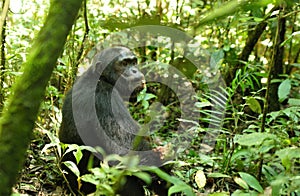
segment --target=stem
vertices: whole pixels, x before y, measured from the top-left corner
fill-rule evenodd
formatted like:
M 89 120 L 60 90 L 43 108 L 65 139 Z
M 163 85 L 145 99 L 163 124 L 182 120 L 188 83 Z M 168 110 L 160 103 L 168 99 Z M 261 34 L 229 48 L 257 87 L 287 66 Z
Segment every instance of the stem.
M 261 124 L 261 132 L 265 132 L 266 117 L 269 110 L 270 93 L 272 76 L 272 72 L 274 68 L 276 59 L 277 52 L 276 47 L 280 47 L 280 44 L 279 35 L 281 28 L 281 24 L 280 26 L 281 20 L 282 11 L 283 10 L 279 9 L 279 13 L 277 17 L 278 23 L 275 36 L 274 42 L 274 46 L 273 51 L 272 58 L 268 72 L 268 76 L 267 83 L 265 98 L 263 110 L 263 114 Z M 263 154 L 260 154 L 260 156 L 258 164 L 258 172 L 257 179 L 260 181 L 262 173 L 263 159 Z

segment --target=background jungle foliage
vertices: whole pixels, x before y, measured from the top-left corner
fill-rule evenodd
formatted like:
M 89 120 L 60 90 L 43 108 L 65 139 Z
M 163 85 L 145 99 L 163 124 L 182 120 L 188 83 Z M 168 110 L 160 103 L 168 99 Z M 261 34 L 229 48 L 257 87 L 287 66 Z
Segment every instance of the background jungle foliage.
M 140 62 L 153 62 L 143 65 L 150 65 L 159 74 L 164 68 L 154 62 L 171 64 L 183 73 L 192 84 L 196 92 L 196 104 L 192 109 L 199 117 L 186 132 L 194 135 L 188 150 L 176 149 L 179 157 L 175 160 L 171 174 L 190 186 L 195 194 L 228 195 L 300 195 L 300 147 L 299 143 L 300 127 L 300 70 L 299 56 L 300 52 L 300 4 L 298 0 L 278 1 L 254 1 L 196 0 L 184 1 L 180 0 L 132 1 L 106 1 L 86 0 L 68 37 L 63 53 L 59 58 L 47 88 L 35 127 L 24 167 L 14 188 L 15 193 L 33 195 L 66 195 L 70 194 L 66 183 L 58 166 L 62 148 L 56 136 L 61 121 L 61 109 L 65 93 L 70 89 L 77 75 L 88 63 L 95 47 L 111 34 L 126 28 L 141 25 L 162 25 L 182 30 L 197 40 L 189 44 L 192 50 L 182 51 L 177 49 L 175 45 L 172 51 L 167 49 L 173 40 L 163 39 L 159 47 L 148 46 L 135 49 Z M 4 0 L 2 2 L 0 68 L 0 107 L 1 115 L 16 78 L 23 73 L 19 70 L 27 56 L 33 39 L 39 31 L 48 12 L 49 2 L 45 0 L 35 0 L 29 1 L 15 0 L 11 2 L 6 16 Z M 179 123 L 180 109 L 178 101 L 169 89 L 159 84 L 149 83 L 146 92 L 130 107 L 133 117 L 141 123 L 149 121 L 149 104 L 157 101 L 163 103 L 165 122 L 152 136 L 161 145 L 177 145 L 171 142 L 180 134 L 176 131 Z M 220 87 L 218 92 L 212 92 L 202 80 L 206 77 L 210 77 L 211 73 L 196 69 L 184 56 L 190 53 L 198 57 L 213 70 L 219 70 L 226 84 Z M 202 145 L 205 133 L 218 131 L 215 144 Z M 220 130 L 214 130 L 207 125 L 215 123 L 222 125 Z M 127 39 L 120 34 L 123 46 L 127 44 Z M 118 174 L 114 167 L 109 169 L 114 175 Z M 216 111 L 214 105 L 223 106 Z

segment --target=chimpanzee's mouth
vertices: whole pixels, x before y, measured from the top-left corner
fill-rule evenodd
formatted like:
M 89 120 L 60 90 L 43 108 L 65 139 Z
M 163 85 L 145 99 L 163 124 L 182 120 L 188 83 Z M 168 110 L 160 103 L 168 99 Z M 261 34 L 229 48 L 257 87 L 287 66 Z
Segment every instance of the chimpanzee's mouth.
M 141 91 L 146 87 L 146 82 L 147 81 L 144 80 L 140 81 L 135 85 L 132 86 L 136 86 L 135 87 L 132 92 L 133 95 L 135 95 L 139 93 Z

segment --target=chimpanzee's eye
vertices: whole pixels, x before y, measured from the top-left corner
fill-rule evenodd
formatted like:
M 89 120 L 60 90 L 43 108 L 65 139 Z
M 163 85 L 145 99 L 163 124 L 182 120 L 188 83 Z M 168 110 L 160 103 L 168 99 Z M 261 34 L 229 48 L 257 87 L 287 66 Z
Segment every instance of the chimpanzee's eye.
M 129 64 L 128 60 L 124 59 L 123 61 L 122 59 L 121 65 L 123 66 L 127 66 Z
M 125 67 L 131 65 L 136 65 L 137 63 L 137 59 L 135 58 L 123 58 L 125 59 L 120 59 L 118 63 L 120 65 L 123 67 Z

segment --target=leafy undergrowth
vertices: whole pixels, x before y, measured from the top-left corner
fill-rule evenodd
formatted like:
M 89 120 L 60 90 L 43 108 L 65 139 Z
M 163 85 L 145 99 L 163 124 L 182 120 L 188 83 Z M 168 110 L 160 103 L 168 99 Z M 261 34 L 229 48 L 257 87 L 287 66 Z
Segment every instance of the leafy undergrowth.
M 35 128 L 33 139 L 27 152 L 27 157 L 23 168 L 20 173 L 20 177 L 13 191 L 17 195 L 32 195 L 43 196 L 50 195 L 55 196 L 68 195 L 65 183 L 61 173 L 57 164 L 56 156 L 54 150 L 45 152 L 42 151 L 45 145 L 50 142 L 49 138 L 42 128 Z
M 262 115 L 258 114 L 262 111 L 258 96 L 244 96 L 242 103 L 235 104 L 236 90 L 243 85 L 241 89 L 246 89 L 249 81 L 240 82 L 244 78 L 240 75 L 236 75 L 239 80 L 234 80 L 231 88 L 225 89 L 228 100 L 224 109 L 225 115 L 222 128 L 218 133 L 214 143 L 204 143 L 203 139 L 209 131 L 215 133 L 213 129 L 207 127 L 207 120 L 217 119 L 218 110 L 212 110 L 210 106 L 214 103 L 216 105 L 221 104 L 220 94 L 210 92 L 197 97 L 196 110 L 202 113 L 199 122 L 185 121 L 186 128 L 184 132 L 176 131 L 176 123 L 171 122 L 178 119 L 170 114 L 161 129 L 152 133 L 153 141 L 158 146 L 168 146 L 173 147 L 173 152 L 178 155 L 173 161 L 170 176 L 157 170 L 152 171 L 175 186 L 170 190 L 175 193 L 185 190 L 194 190 L 183 195 L 290 195 L 295 196 L 299 195 L 300 179 L 300 150 L 299 141 L 300 132 L 299 124 L 300 114 L 299 97 L 295 95 L 288 99 L 288 105 L 283 105 L 281 111 L 268 112 L 265 125 L 265 132 L 261 132 L 261 121 Z M 58 165 L 59 154 L 61 147 L 54 133 L 59 121 L 60 112 L 56 109 L 49 113 L 45 106 L 35 130 L 26 161 L 18 182 L 14 189 L 15 193 L 27 195 L 71 195 Z M 146 99 L 140 98 L 141 106 L 135 105 L 135 116 L 145 118 L 152 114 L 147 114 L 147 108 L 156 97 L 144 92 Z M 148 168 L 130 168 L 127 172 L 140 172 L 139 176 L 147 181 L 147 177 L 142 172 L 152 170 Z M 281 93 L 293 95 L 293 91 L 298 91 L 298 86 L 291 86 L 287 88 L 283 88 Z M 113 167 L 107 166 L 107 172 L 117 175 L 111 179 L 118 179 L 119 172 Z M 180 148 L 179 141 L 183 144 L 188 142 L 188 148 Z M 91 177 L 77 175 L 83 180 L 91 180 Z M 284 80 L 281 85 L 292 85 Z M 165 109 L 166 113 L 177 108 Z M 188 136 L 192 137 L 192 140 L 183 140 Z M 95 173 L 96 178 L 103 174 Z M 175 107 L 175 103 L 170 106 Z M 216 120 L 212 122 L 219 123 Z

